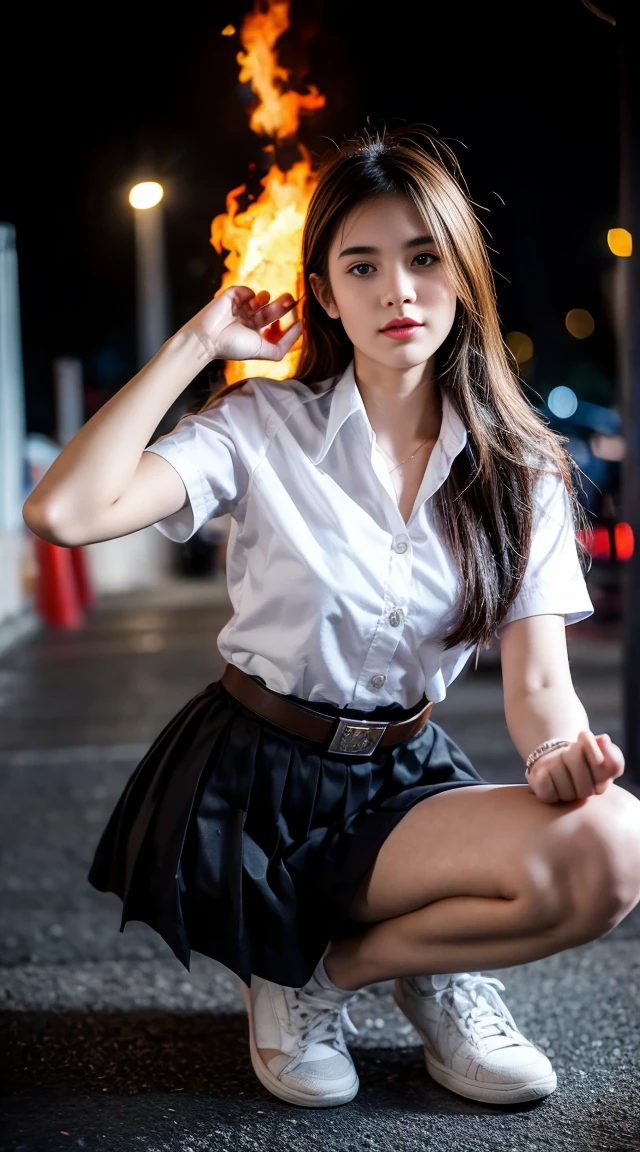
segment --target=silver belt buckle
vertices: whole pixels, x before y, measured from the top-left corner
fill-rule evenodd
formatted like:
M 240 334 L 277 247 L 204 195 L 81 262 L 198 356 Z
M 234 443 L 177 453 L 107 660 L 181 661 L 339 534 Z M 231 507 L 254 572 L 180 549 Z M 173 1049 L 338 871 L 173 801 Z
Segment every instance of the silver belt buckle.
M 362 756 L 374 751 L 377 747 L 388 726 L 388 722 L 360 721 L 347 720 L 340 718 L 332 740 L 328 747 L 328 751 L 345 755 Z

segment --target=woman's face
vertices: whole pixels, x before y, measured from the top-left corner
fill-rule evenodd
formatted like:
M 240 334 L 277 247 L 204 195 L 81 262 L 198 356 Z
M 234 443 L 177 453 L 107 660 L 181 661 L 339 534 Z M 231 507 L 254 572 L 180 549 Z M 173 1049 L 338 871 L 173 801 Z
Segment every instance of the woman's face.
M 340 318 L 350 340 L 361 355 L 386 366 L 397 369 L 410 368 L 427 362 L 441 345 L 452 328 L 456 305 L 456 295 L 437 253 L 436 245 L 416 208 L 407 198 L 395 193 L 366 200 L 357 206 L 338 227 L 330 245 L 328 261 L 330 285 L 326 285 L 315 273 L 310 276 L 312 290 L 330 317 Z M 394 337 L 383 333 L 387 324 L 403 318 L 417 323 L 409 329 L 399 329 Z

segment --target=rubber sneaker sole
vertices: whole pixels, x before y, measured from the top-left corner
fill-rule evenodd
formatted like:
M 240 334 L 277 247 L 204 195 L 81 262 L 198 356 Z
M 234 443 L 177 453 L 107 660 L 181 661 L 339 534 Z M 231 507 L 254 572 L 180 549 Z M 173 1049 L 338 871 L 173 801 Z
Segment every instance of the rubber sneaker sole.
M 255 1073 L 262 1085 L 272 1094 L 286 1102 L 304 1107 L 318 1108 L 338 1106 L 350 1102 L 356 1095 L 359 1089 L 359 1080 L 354 1068 L 355 1082 L 346 1089 L 321 1095 L 312 1095 L 296 1089 L 285 1084 L 274 1075 L 260 1058 L 255 1041 L 252 1004 L 250 990 L 244 982 L 238 981 L 246 1007 L 249 1024 L 250 1054 L 252 1065 Z
M 539 1099 L 551 1094 L 557 1088 L 557 1077 L 555 1072 L 537 1080 L 503 1084 L 489 1084 L 482 1081 L 472 1080 L 448 1067 L 431 1055 L 425 1043 L 424 1048 L 426 1069 L 431 1078 L 450 1091 L 470 1099 L 490 1104 L 507 1105 Z M 396 1004 L 420 1034 L 410 1014 L 410 1009 L 400 990 L 395 985 L 392 994 Z

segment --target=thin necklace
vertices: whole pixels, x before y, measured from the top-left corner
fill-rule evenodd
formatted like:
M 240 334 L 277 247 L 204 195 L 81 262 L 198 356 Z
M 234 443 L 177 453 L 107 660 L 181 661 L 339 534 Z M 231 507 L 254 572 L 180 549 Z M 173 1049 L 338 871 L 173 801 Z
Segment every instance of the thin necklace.
M 381 445 L 378 445 L 383 453 L 394 463 L 394 467 L 388 471 L 391 473 L 399 467 L 413 458 L 418 452 L 422 448 L 430 443 L 430 440 L 424 442 L 408 457 L 398 463 L 394 462 L 392 457 L 384 450 Z

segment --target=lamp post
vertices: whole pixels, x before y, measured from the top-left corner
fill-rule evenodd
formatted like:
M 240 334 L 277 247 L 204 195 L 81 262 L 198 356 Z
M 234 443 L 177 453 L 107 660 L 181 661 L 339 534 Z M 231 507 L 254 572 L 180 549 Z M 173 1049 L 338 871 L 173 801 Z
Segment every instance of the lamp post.
M 24 498 L 25 423 L 24 388 L 19 307 L 18 268 L 15 229 L 11 223 L 0 223 L 0 545 L 5 534 L 19 534 L 23 526 L 21 511 Z
M 138 368 L 146 364 L 159 349 L 169 335 L 168 298 L 162 201 L 164 193 L 162 186 L 153 180 L 134 185 L 129 194 L 129 201 L 134 210 L 136 264 L 137 354 Z

